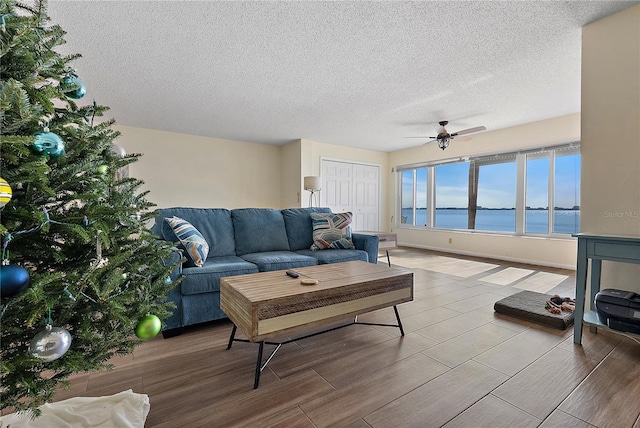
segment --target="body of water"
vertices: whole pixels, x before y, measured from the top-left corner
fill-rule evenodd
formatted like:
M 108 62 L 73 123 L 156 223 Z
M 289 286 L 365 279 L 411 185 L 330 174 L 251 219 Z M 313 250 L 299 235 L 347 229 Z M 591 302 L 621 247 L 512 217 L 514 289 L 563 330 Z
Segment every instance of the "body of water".
M 515 210 L 478 210 L 476 214 L 476 225 L 475 230 L 502 232 L 515 232 Z M 435 227 L 450 229 L 467 229 L 468 221 L 468 209 L 436 209 Z M 554 215 L 554 233 L 572 234 L 578 232 L 580 212 L 579 210 L 555 210 Z M 549 233 L 548 226 L 548 210 L 526 210 L 525 219 L 525 233 L 544 234 Z M 426 225 L 426 209 L 417 209 L 416 214 L 416 225 Z M 412 209 L 402 209 L 403 217 L 407 218 L 406 223 L 412 224 Z

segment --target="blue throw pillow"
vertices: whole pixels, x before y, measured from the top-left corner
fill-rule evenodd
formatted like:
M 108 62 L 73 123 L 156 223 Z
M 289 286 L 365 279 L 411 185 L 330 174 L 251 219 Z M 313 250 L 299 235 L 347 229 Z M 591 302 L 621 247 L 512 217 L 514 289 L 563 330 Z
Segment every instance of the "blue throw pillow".
M 337 249 L 356 249 L 352 241 L 350 225 L 352 218 L 352 212 L 345 213 L 311 213 L 312 224 L 313 228 L 313 243 L 310 250 Z
M 203 266 L 209 251 L 209 246 L 202 234 L 191 224 L 185 220 L 174 215 L 173 217 L 164 219 L 174 232 L 176 237 L 185 249 L 185 255 L 191 265 L 199 267 Z

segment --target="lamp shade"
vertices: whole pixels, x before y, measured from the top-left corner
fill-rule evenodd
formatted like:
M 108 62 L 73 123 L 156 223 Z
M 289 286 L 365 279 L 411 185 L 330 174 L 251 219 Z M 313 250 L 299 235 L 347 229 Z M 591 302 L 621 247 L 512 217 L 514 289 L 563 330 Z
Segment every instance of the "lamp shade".
M 321 178 L 318 176 L 308 176 L 304 177 L 304 189 L 307 190 L 317 191 L 321 190 Z

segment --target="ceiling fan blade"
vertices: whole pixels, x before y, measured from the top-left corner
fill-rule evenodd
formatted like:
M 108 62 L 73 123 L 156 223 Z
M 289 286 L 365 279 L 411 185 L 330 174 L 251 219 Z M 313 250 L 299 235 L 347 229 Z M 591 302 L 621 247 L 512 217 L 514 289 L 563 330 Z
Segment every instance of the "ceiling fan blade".
M 486 127 L 484 126 L 480 126 L 472 128 L 471 128 L 456 132 L 456 133 L 451 134 L 452 137 L 460 135 L 468 134 L 482 131 L 486 130 Z
M 410 136 L 408 137 L 403 137 L 406 138 L 419 138 L 423 139 L 426 138 L 435 139 L 438 137 L 422 136 Z

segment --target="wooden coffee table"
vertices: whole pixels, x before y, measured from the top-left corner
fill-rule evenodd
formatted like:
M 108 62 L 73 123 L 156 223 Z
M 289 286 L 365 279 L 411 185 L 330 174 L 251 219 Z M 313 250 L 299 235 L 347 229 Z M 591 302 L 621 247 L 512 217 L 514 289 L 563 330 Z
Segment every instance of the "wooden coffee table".
M 258 387 L 260 374 L 282 345 L 291 342 L 351 325 L 358 324 L 398 327 L 404 337 L 404 332 L 396 305 L 413 300 L 413 272 L 391 267 L 360 261 L 354 261 L 292 269 L 300 275 L 298 279 L 287 276 L 284 270 L 226 277 L 222 278 L 220 288 L 221 308 L 234 323 L 227 349 L 231 348 L 234 341 L 259 343 L 254 385 L 254 389 Z M 394 310 L 398 324 L 382 324 L 358 322 L 356 315 L 391 306 Z M 284 341 L 267 341 L 271 338 L 294 335 L 328 323 L 347 319 L 353 317 L 354 321 L 336 327 Z M 277 345 L 269 357 L 262 364 L 263 344 Z M 301 285 L 301 279 L 318 279 L 317 285 Z M 235 334 L 238 327 L 249 339 L 236 339 Z

